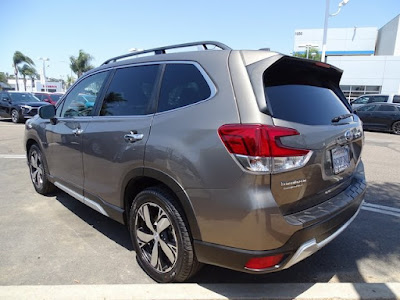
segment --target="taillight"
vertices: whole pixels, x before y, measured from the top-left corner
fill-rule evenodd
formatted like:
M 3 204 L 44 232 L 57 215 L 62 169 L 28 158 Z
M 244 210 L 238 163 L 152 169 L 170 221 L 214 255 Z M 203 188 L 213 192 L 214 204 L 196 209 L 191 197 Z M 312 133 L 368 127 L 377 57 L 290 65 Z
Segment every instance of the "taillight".
M 261 270 L 271 268 L 279 264 L 282 260 L 284 256 L 283 254 L 277 254 L 279 255 L 262 257 L 253 258 L 248 261 L 245 266 L 246 269 L 257 271 L 257 270 Z
M 246 169 L 253 172 L 270 173 L 277 173 L 295 169 L 304 166 L 308 161 L 312 154 L 312 150 L 296 149 L 284 146 L 280 141 L 280 137 L 299 135 L 297 130 L 289 128 L 256 124 L 245 125 L 239 124 L 229 124 L 219 127 L 218 132 L 220 137 L 227 149 L 240 163 Z

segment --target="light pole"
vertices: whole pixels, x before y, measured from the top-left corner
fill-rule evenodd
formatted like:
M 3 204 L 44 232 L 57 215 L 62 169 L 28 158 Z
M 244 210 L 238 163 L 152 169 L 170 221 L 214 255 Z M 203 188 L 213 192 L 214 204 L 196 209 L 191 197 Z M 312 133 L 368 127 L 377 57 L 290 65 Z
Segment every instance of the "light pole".
M 305 45 L 300 45 L 297 47 L 302 48 L 306 48 L 306 57 L 308 60 L 309 56 L 309 52 L 311 48 L 316 48 L 319 46 L 317 45 L 307 44 Z
M 326 62 L 326 41 L 327 37 L 328 21 L 329 17 L 337 16 L 336 15 L 340 12 L 342 7 L 346 5 L 350 0 L 343 0 L 339 3 L 337 12 L 333 14 L 329 14 L 329 8 L 330 0 L 326 0 L 325 20 L 324 23 L 323 37 L 322 50 L 321 60 L 322 62 Z
M 43 58 L 41 57 L 38 59 L 43 61 L 42 73 L 43 77 L 42 79 L 41 77 L 41 83 L 44 84 L 45 89 L 44 89 L 46 93 L 47 91 L 47 85 L 46 81 L 45 68 L 45 62 L 50 60 L 48 59 L 50 58 Z

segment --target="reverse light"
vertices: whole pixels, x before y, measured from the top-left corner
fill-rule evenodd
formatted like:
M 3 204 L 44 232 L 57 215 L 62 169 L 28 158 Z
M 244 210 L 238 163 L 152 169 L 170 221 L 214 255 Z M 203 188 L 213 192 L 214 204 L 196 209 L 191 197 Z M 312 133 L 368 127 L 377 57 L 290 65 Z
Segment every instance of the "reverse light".
M 283 254 L 279 254 L 274 256 L 259 257 L 250 259 L 245 265 L 245 268 L 250 270 L 257 271 L 262 271 L 260 270 L 271 268 L 279 264 L 282 260 L 284 256 Z
M 299 135 L 297 130 L 289 128 L 256 124 L 247 125 L 237 124 L 229 124 L 219 127 L 218 132 L 220 137 L 227 149 L 246 170 L 259 173 L 276 173 L 283 172 L 299 168 L 305 165 L 312 155 L 312 151 L 308 150 L 291 148 L 283 145 L 280 140 L 281 137 Z

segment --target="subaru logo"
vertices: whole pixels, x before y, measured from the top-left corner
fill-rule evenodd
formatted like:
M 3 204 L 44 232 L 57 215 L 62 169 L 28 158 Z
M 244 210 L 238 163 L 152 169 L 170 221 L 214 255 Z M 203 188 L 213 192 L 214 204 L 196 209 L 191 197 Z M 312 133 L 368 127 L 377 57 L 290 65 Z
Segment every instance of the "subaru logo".
M 349 130 L 345 132 L 344 136 L 346 140 L 347 141 L 351 141 L 353 138 L 353 132 L 350 130 Z

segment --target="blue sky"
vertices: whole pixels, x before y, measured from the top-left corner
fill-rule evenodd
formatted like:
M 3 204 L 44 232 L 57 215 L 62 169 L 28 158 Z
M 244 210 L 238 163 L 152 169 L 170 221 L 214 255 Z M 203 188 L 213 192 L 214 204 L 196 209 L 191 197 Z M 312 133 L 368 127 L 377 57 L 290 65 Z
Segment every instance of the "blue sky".
M 116 0 L 108 1 L 96 0 L 69 0 L 38 1 L 20 0 L 2 0 L 1 6 L 2 16 L 0 55 L 0 72 L 13 73 L 12 60 L 13 53 L 18 50 L 33 59 L 39 72 L 41 65 L 40 57 L 50 58 L 46 72 L 47 76 L 58 78 L 70 74 L 69 59 L 71 55 L 77 56 L 80 48 L 94 56 L 92 63 L 96 67 L 107 59 L 127 52 L 131 48 L 149 48 L 178 43 L 203 40 L 216 40 L 222 42 L 235 49 L 256 49 L 268 47 L 272 50 L 288 54 L 292 51 L 295 28 L 322 28 L 324 23 L 325 1 L 321 0 L 259 0 L 249 1 L 223 0 L 180 1 L 174 0 L 162 1 L 154 0 L 150 1 Z M 329 27 L 381 27 L 400 13 L 400 0 L 350 0 L 338 16 L 329 19 Z M 330 12 L 334 13 L 340 0 L 330 0 Z

